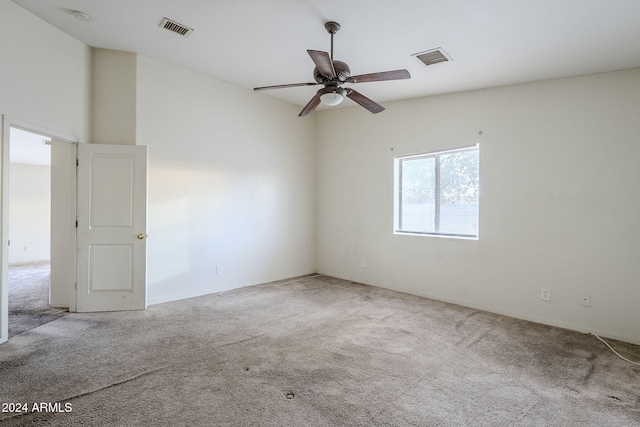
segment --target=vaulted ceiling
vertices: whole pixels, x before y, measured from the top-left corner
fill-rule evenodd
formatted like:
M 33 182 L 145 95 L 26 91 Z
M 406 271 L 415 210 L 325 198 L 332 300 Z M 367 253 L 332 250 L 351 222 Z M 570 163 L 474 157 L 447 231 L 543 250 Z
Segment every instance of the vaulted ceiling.
M 328 20 L 338 21 L 342 27 L 335 37 L 335 59 L 348 62 L 353 75 L 407 68 L 413 77 L 409 80 L 357 84 L 357 90 L 379 102 L 608 71 L 640 67 L 640 0 L 256 0 L 12 0 L 17 4 L 90 46 L 141 53 L 248 89 L 260 86 L 313 81 L 313 64 L 306 49 L 330 51 L 330 37 L 323 25 Z M 317 87 L 299 87 L 261 92 L 255 96 L 270 96 L 303 106 L 315 93 Z M 426 67 L 411 54 L 441 47 L 453 60 Z M 158 26 L 165 16 L 195 30 L 187 38 Z M 71 9 L 80 11 L 92 18 L 87 23 L 71 14 Z

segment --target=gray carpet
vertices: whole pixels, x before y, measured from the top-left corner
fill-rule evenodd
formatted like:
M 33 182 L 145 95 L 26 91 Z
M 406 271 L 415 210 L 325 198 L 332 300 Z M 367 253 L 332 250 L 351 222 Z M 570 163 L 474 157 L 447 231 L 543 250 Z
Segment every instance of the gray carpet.
M 11 337 L 62 317 L 67 314 L 68 311 L 48 306 L 49 296 L 50 264 L 46 263 L 24 265 L 10 265 L 8 274 L 9 282 L 9 337 Z
M 0 348 L 0 402 L 24 402 L 29 408 L 26 414 L 0 413 L 0 425 L 189 426 L 506 426 L 640 426 L 640 367 L 621 360 L 593 336 L 526 322 L 471 309 L 322 276 L 311 276 L 153 306 L 143 312 L 80 314 L 74 313 L 14 337 Z M 640 360 L 640 346 L 610 341 L 620 353 L 633 360 Z M 34 402 L 60 403 L 47 408 L 56 412 L 32 412 Z

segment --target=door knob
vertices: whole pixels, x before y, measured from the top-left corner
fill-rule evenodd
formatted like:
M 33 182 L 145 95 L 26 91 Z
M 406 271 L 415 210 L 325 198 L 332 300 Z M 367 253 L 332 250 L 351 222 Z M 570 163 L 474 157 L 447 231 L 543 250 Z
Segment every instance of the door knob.
M 147 235 L 143 233 L 139 233 L 137 237 L 140 240 L 144 240 L 147 236 Z

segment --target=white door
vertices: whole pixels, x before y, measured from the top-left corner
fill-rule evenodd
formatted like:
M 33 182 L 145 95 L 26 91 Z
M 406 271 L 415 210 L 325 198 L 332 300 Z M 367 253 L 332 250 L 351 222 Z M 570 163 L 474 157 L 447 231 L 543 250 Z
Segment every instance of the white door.
M 76 308 L 78 312 L 146 309 L 146 216 L 147 194 L 147 146 L 91 144 L 78 144 L 77 197 L 77 240 L 78 250 Z
M 51 143 L 51 189 L 50 284 L 50 305 L 56 307 L 68 307 L 70 311 L 75 311 L 76 255 L 76 194 L 77 190 L 76 177 L 76 165 L 77 151 L 76 144 L 62 141 L 52 138 Z

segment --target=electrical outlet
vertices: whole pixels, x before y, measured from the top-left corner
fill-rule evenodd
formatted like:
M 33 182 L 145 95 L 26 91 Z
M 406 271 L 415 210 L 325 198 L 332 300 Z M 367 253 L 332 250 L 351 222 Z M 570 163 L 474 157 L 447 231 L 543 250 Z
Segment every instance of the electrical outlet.
M 361 268 L 365 268 L 366 266 L 366 261 L 363 259 L 360 264 L 361 266 Z
M 31 249 L 31 247 L 29 246 L 24 246 L 24 250 L 25 252 L 29 252 Z
M 541 288 L 541 299 L 545 301 L 550 301 L 551 297 L 551 293 L 550 289 L 546 288 Z
M 582 293 L 580 293 L 579 296 L 580 305 L 582 306 L 589 307 L 591 306 L 591 298 L 590 294 Z
M 223 269 L 222 266 L 216 266 L 216 274 L 218 275 L 222 274 Z

